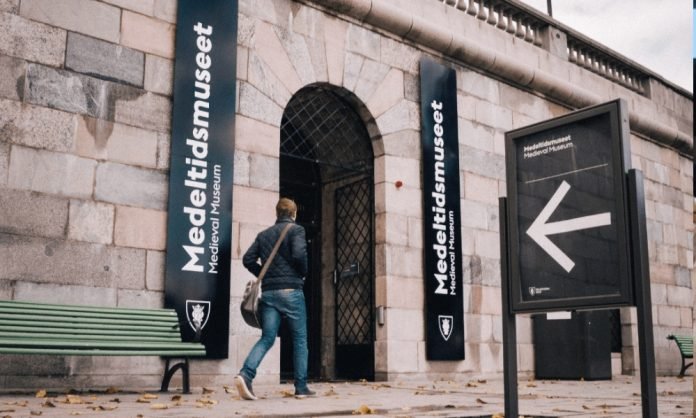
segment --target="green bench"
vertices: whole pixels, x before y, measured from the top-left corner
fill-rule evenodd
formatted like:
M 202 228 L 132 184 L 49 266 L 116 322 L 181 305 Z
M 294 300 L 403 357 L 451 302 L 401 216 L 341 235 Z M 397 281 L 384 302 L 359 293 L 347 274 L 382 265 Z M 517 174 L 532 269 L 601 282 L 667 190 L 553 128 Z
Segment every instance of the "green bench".
M 205 347 L 199 342 L 182 342 L 178 317 L 174 309 L 142 309 L 110 308 L 34 303 L 15 301 L 0 301 L 0 355 L 5 354 L 101 356 L 162 356 L 166 361 L 161 388 L 163 392 L 168 391 L 170 380 L 178 369 L 182 371 L 183 391 L 190 394 L 188 358 L 206 356 Z M 183 360 L 169 367 L 172 359 Z
M 687 368 L 693 365 L 693 362 L 686 364 L 686 359 L 693 359 L 693 336 L 688 336 L 671 335 L 667 336 L 667 340 L 674 340 L 678 347 L 681 355 L 681 359 L 682 363 L 680 372 L 678 377 L 683 377 Z

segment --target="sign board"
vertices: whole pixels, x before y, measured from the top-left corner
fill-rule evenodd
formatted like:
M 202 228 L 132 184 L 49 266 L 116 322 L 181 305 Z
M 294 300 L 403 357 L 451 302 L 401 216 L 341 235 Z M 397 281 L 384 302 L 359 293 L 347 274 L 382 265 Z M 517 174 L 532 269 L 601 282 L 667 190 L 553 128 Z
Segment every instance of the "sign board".
M 209 358 L 228 358 L 230 285 L 232 189 L 234 152 L 234 123 L 236 92 L 236 64 L 238 7 L 236 0 L 211 0 L 204 2 L 192 0 L 178 0 L 172 124 L 165 288 L 165 306 L 176 309 L 183 326 L 182 333 L 185 341 L 192 341 L 197 327 L 202 327 L 202 341 L 205 345 Z
M 510 284 L 511 310 L 516 313 L 632 305 L 632 291 L 626 182 L 626 173 L 630 166 L 628 114 L 624 102 L 617 100 L 506 133 L 506 147 L 509 241 Z
M 424 226 L 424 270 L 426 297 L 426 356 L 428 360 L 464 360 L 464 327 L 461 248 L 459 159 L 458 140 L 456 74 L 454 70 L 424 58 L 420 63 L 421 79 L 421 126 L 423 174 Z

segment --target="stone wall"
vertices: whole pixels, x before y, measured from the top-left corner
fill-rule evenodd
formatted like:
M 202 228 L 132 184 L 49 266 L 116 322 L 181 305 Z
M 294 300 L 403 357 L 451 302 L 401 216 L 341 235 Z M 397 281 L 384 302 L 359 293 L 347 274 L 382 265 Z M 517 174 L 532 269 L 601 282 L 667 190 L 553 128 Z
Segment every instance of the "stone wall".
M 194 382 L 228 382 L 259 334 L 243 324 L 236 309 L 249 275 L 240 259 L 257 232 L 272 222 L 279 188 L 278 169 L 281 114 L 294 93 L 310 83 L 328 83 L 351 93 L 365 118 L 375 154 L 376 264 L 376 305 L 387 306 L 385 326 L 377 328 L 376 371 L 380 379 L 449 378 L 496 373 L 502 370 L 499 246 L 497 197 L 505 194 L 504 131 L 569 112 L 575 106 L 506 79 L 496 73 L 445 55 L 431 46 L 426 32 L 420 42 L 406 41 L 378 22 L 361 23 L 351 10 L 332 7 L 341 1 L 240 0 L 238 59 L 238 108 L 236 117 L 231 298 L 230 360 L 193 363 Z M 0 298 L 116 306 L 162 307 L 176 0 L 0 0 L 0 67 L 5 75 L 0 82 L 0 261 Z M 457 70 L 466 343 L 466 361 L 456 362 L 426 362 L 423 323 L 422 230 L 421 187 L 418 61 L 427 55 Z M 633 165 L 645 173 L 658 374 L 678 372 L 679 355 L 664 337 L 670 333 L 692 330 L 693 300 L 690 275 L 693 269 L 692 158 L 641 132 L 631 136 Z M 561 59 L 553 53 L 518 40 L 452 8 L 416 0 L 400 0 L 403 13 L 423 16 L 423 6 L 434 24 L 534 68 L 545 71 L 603 99 L 626 98 L 632 112 L 683 131 L 692 126 L 692 99 L 655 81 L 647 98 Z M 159 358 L 49 358 L 19 357 L 0 366 L 1 387 L 91 387 L 120 385 L 156 387 L 162 367 Z M 530 317 L 521 315 L 518 319 L 518 366 L 523 373 L 534 371 Z M 633 373 L 637 367 L 634 308 L 624 309 L 624 372 Z M 276 381 L 279 365 L 277 344 L 260 372 L 261 380 Z

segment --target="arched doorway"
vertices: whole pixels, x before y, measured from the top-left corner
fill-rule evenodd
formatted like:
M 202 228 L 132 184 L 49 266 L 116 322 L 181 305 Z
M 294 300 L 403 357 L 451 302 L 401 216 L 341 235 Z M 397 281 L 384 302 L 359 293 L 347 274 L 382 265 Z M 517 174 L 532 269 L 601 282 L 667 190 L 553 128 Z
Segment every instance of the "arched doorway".
M 358 101 L 346 91 L 327 85 L 312 85 L 302 89 L 293 96 L 284 111 L 281 126 L 280 165 L 280 195 L 293 198 L 298 204 L 298 222 L 306 228 L 310 266 L 305 288 L 309 320 L 309 377 L 317 379 L 374 379 L 374 347 L 375 335 L 373 315 L 374 309 L 374 207 L 373 152 L 368 131 L 354 104 Z M 281 378 L 292 378 L 292 348 L 289 335 L 281 329 Z

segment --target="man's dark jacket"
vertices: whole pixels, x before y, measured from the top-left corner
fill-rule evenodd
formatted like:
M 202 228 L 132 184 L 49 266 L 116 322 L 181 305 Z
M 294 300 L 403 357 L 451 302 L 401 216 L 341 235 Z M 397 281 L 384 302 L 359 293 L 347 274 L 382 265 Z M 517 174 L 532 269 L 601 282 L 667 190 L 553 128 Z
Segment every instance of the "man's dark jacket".
M 243 265 L 253 274 L 258 277 L 276 242 L 280 236 L 282 230 L 288 223 L 292 224 L 276 255 L 262 280 L 262 291 L 284 289 L 301 289 L 307 272 L 307 258 L 306 235 L 303 227 L 294 223 L 291 217 L 280 217 L 275 224 L 257 235 L 256 239 L 243 256 Z

